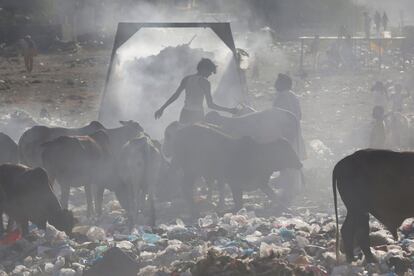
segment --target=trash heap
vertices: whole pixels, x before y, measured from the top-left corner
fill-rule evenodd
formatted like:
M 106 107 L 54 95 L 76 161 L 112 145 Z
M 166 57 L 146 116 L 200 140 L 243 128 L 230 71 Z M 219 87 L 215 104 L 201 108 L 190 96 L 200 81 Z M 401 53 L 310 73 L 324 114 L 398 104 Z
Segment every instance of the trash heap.
M 267 218 L 257 217 L 254 212 L 243 209 L 236 214 L 226 213 L 222 217 L 213 212 L 198 220 L 198 224 L 186 225 L 179 219 L 169 224 L 160 224 L 157 228 L 137 227 L 129 231 L 124 220 L 114 216 L 111 224 L 99 224 L 102 226 L 77 226 L 71 238 L 49 225 L 45 232 L 32 225 L 30 238 L 22 239 L 18 230 L 0 239 L 0 275 L 165 275 L 247 275 L 366 275 L 376 273 L 380 275 L 399 275 L 411 271 L 414 261 L 414 229 L 412 220 L 406 223 L 400 228 L 402 239 L 398 242 L 393 241 L 391 235 L 375 222 L 371 223 L 371 239 L 372 249 L 380 262 L 376 264 L 366 264 L 362 259 L 350 265 L 344 263 L 344 255 L 340 255 L 340 264 L 336 264 L 335 251 L 335 236 L 336 228 L 334 219 L 327 214 L 306 212 L 299 216 L 271 217 Z
M 156 96 L 170 96 L 172 90 L 179 86 L 179 81 L 185 76 L 189 74 L 195 73 L 197 63 L 203 58 L 207 58 L 214 59 L 214 54 L 198 48 L 191 48 L 189 44 L 190 43 L 174 46 L 165 47 L 156 55 L 135 59 L 131 61 L 126 62 L 123 71 L 127 75 L 129 80 L 134 82 L 134 87 L 140 87 L 141 90 L 152 93 L 164 93 Z M 157 81 L 153 81 L 155 77 Z M 174 83 L 174 87 L 170 86 Z

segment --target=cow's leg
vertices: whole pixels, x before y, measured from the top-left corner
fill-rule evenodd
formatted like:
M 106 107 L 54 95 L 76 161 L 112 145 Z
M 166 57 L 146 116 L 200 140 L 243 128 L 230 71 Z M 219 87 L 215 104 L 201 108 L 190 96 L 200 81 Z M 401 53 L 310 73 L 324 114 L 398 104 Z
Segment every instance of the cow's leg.
M 90 218 L 93 216 L 93 201 L 92 188 L 90 184 L 88 184 L 83 187 L 85 187 L 85 191 L 87 204 L 87 217 Z
M 134 215 L 135 223 L 140 223 L 138 220 L 142 215 L 145 216 L 147 215 L 147 193 L 139 185 L 135 194 L 137 194 L 136 199 L 136 206 L 134 210 L 133 209 Z
M 262 184 L 260 188 L 261 189 L 263 193 L 265 193 L 268 198 L 272 201 L 274 201 L 276 198 L 276 194 L 270 186 L 266 183 L 267 184 Z
M 105 188 L 99 185 L 99 186 L 96 187 L 96 191 L 95 206 L 95 210 L 97 213 L 98 218 L 101 217 L 102 213 L 102 205 L 104 192 Z
M 370 263 L 377 262 L 377 260 L 370 250 L 369 228 L 369 216 L 368 212 L 363 214 L 358 214 L 357 218 L 356 219 L 356 224 L 358 227 L 357 235 L 358 243 L 362 250 L 365 256 L 367 262 Z
M 225 205 L 225 183 L 223 181 L 219 180 L 218 179 L 217 184 L 219 195 L 219 201 L 218 205 L 219 209 L 223 209 Z
M 64 209 L 68 209 L 68 205 L 70 190 L 70 185 L 66 184 L 61 184 L 61 202 L 62 206 Z
M 347 215 L 341 229 L 341 235 L 343 240 L 346 257 L 347 261 L 350 262 L 354 261 L 354 258 L 353 249 L 356 224 L 356 215 L 348 211 Z
M 3 218 L 3 214 L 4 212 L 2 207 L 0 205 L 0 237 L 4 234 L 5 228 L 4 230 Z
M 30 221 L 26 218 L 22 220 L 20 226 L 21 224 L 22 234 L 23 237 L 27 237 L 29 233 L 28 221 Z
M 156 221 L 156 216 L 155 212 L 156 212 L 155 208 L 154 197 L 152 192 L 150 192 L 148 193 L 149 207 L 149 223 L 151 227 L 155 227 Z
M 214 179 L 207 177 L 209 178 L 205 178 L 205 182 L 208 188 L 207 199 L 210 202 L 212 202 L 213 192 L 213 188 L 215 183 Z
M 15 220 L 10 216 L 8 216 L 7 229 L 6 228 L 7 233 L 10 233 L 12 230 L 15 224 Z
M 282 193 L 283 196 L 280 198 L 284 203 L 286 205 L 290 205 L 291 201 L 292 201 L 297 190 L 299 177 L 298 179 L 297 171 L 290 169 L 287 169 L 280 171 L 280 177 L 279 175 L 281 185 Z
M 243 206 L 243 194 L 242 189 L 239 184 L 241 183 L 229 183 L 232 193 L 234 204 L 234 212 L 236 212 L 240 210 Z
M 184 172 L 182 187 L 183 187 L 183 191 L 184 197 L 187 202 L 189 205 L 192 218 L 196 218 L 199 214 L 198 210 L 195 205 L 194 200 L 194 196 L 193 189 L 194 183 L 197 177 L 191 174 L 185 173 Z

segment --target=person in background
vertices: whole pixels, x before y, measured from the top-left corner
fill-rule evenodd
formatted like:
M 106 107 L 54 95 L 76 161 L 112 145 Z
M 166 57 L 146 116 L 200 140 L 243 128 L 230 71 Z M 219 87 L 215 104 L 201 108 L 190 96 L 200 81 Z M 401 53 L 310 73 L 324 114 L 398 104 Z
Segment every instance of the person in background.
M 363 13 L 364 17 L 364 27 L 366 38 L 368 39 L 370 38 L 371 26 L 372 19 L 371 18 L 367 12 L 365 12 Z
M 380 33 L 380 29 L 382 21 L 382 18 L 379 12 L 377 10 L 374 17 L 375 29 L 376 27 L 376 33 L 378 34 Z
M 388 96 L 387 89 L 383 83 L 384 82 L 378 81 L 377 80 L 373 86 L 372 86 L 371 90 L 373 93 L 374 102 L 374 106 L 382 106 L 384 109 L 385 110 L 387 106 L 388 100 Z
M 27 72 L 30 73 L 32 72 L 33 68 L 34 57 L 37 55 L 37 51 L 35 42 L 33 40 L 30 35 L 26 35 L 20 42 L 21 43 L 22 55 L 23 55 L 26 69 Z
M 353 61 L 355 60 L 353 50 L 353 41 L 351 35 L 347 34 L 345 38 L 344 42 L 341 49 L 341 58 L 343 63 L 346 67 L 348 69 L 353 69 L 354 65 L 355 62 Z
M 341 25 L 339 29 L 338 35 L 338 39 L 341 39 L 345 37 L 349 34 L 346 26 L 345 25 Z
M 320 37 L 319 35 L 315 35 L 314 40 L 313 40 L 311 45 L 310 46 L 309 53 L 311 54 L 312 58 L 312 66 L 314 71 L 316 71 L 318 69 L 320 50 Z
M 217 105 L 213 101 L 211 93 L 211 86 L 208 78 L 211 74 L 216 73 L 216 66 L 209 58 L 204 58 L 197 64 L 197 73 L 184 77 L 175 93 L 167 100 L 163 106 L 154 113 L 155 119 L 159 119 L 162 115 L 165 109 L 172 103 L 177 100 L 183 91 L 185 91 L 185 101 L 184 106 L 180 114 L 179 122 L 183 124 L 192 124 L 204 120 L 204 109 L 203 104 L 205 99 L 209 108 L 219 111 L 223 111 L 235 114 L 238 112 L 238 108 L 228 108 Z
M 385 125 L 384 118 L 385 120 L 385 114 L 384 116 L 385 111 L 383 107 L 381 106 L 375 106 L 373 109 L 372 116 L 373 120 L 369 141 L 369 146 L 370 148 L 379 149 L 384 149 L 385 147 L 386 138 Z
M 403 93 L 402 94 L 403 88 L 401 84 L 397 84 L 395 85 L 394 86 L 394 92 L 391 96 L 392 112 L 401 112 L 403 111 L 403 107 L 404 99 L 409 97 L 409 95 L 408 93 L 404 94 Z
M 384 12 L 382 18 L 382 24 L 385 32 L 387 29 L 387 28 L 389 20 L 387 15 L 386 12 Z
M 276 93 L 276 97 L 272 106 L 287 110 L 293 113 L 297 117 L 299 121 L 302 119 L 302 114 L 300 105 L 298 97 L 291 91 L 292 87 L 292 79 L 288 75 L 284 74 L 279 74 L 275 84 Z
M 276 95 L 273 105 L 273 107 L 284 109 L 294 114 L 298 120 L 300 126 L 300 122 L 302 118 L 302 113 L 299 100 L 297 96 L 291 91 L 292 87 L 292 79 L 288 75 L 284 74 L 279 74 L 277 79 L 275 83 Z M 295 170 L 286 169 L 281 171 L 279 176 L 277 182 L 282 189 L 281 196 L 281 202 L 285 204 L 290 204 L 295 195 L 298 191 L 301 181 L 300 177 Z M 298 148 L 296 149 L 298 156 L 301 160 L 307 159 L 305 145 L 302 135 L 300 127 L 299 126 L 298 141 Z M 290 141 L 294 144 L 296 142 Z

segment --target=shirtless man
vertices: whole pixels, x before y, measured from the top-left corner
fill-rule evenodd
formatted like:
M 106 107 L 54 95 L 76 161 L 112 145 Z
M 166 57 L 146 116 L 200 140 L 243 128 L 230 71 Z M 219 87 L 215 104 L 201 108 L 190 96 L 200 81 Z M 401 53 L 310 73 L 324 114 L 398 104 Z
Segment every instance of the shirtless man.
M 228 108 L 217 105 L 213 101 L 211 93 L 211 86 L 208 78 L 212 73 L 216 73 L 216 66 L 210 59 L 204 58 L 197 64 L 197 73 L 195 74 L 184 77 L 180 85 L 176 91 L 166 102 L 160 109 L 156 111 L 154 115 L 157 120 L 162 116 L 164 110 L 179 97 L 185 89 L 185 101 L 184 106 L 180 114 L 179 122 L 182 124 L 192 124 L 204 120 L 204 109 L 203 104 L 205 98 L 207 103 L 208 108 L 219 111 L 223 111 L 235 114 L 239 110 L 236 108 Z

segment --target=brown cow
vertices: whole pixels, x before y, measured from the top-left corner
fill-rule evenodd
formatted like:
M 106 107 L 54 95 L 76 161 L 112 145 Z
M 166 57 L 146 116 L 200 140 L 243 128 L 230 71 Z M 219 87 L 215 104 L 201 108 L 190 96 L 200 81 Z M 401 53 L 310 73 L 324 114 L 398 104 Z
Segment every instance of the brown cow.
M 84 186 L 86 195 L 87 205 L 87 214 L 89 218 L 93 212 L 93 199 L 92 188 L 93 178 L 96 174 L 99 168 L 99 164 L 104 157 L 103 151 L 100 145 L 90 136 L 62 136 L 41 145 L 44 149 L 41 156 L 42 158 L 43 166 L 47 171 L 50 176 L 52 181 L 56 179 L 61 188 L 61 201 L 64 208 L 68 207 L 70 187 L 77 187 Z
M 50 185 L 47 173 L 41 168 L 32 169 L 22 165 L 4 164 L 0 166 L 0 219 L 4 211 L 9 217 L 9 221 L 14 220 L 22 227 L 23 235 L 28 235 L 28 220 L 35 224 L 41 229 L 45 229 L 47 222 L 70 235 L 75 224 L 76 220 L 73 216 L 72 212 L 62 208 Z M 4 231 L 2 218 L 0 220 L 0 232 Z
M 13 164 L 17 164 L 18 162 L 18 147 L 16 143 L 7 135 L 3 133 L 0 133 L 0 164 L 10 163 Z
M 154 191 L 159 180 L 162 157 L 159 151 L 150 138 L 145 134 L 130 141 L 124 145 L 119 157 L 118 167 L 119 173 L 123 181 L 128 188 L 129 202 L 129 210 L 127 210 L 129 218 L 131 223 L 135 223 L 138 214 L 138 210 L 144 211 L 144 207 L 145 197 L 148 196 L 150 212 L 150 225 L 154 226 L 155 222 Z
M 60 186 L 62 191 L 61 200 L 64 207 L 68 206 L 70 187 L 77 187 L 84 186 L 87 203 L 87 214 L 90 218 L 93 213 L 93 197 L 92 188 L 95 184 L 96 192 L 95 197 L 96 211 L 99 217 L 102 211 L 102 201 L 105 188 L 114 191 L 121 205 L 127 209 L 127 197 L 126 190 L 117 172 L 114 158 L 109 145 L 109 140 L 105 131 L 101 130 L 88 136 L 62 136 L 43 144 L 42 161 L 52 180 L 56 179 Z
M 332 177 L 337 229 L 337 257 L 339 253 L 339 241 L 338 219 L 336 187 L 347 209 L 347 214 L 341 230 L 347 262 L 354 261 L 353 248 L 355 237 L 368 262 L 374 262 L 375 258 L 370 250 L 369 237 L 369 213 L 377 218 L 392 234 L 394 238 L 398 239 L 397 230 L 404 220 L 414 216 L 414 209 L 412 205 L 412 196 L 414 192 L 414 171 L 412 167 L 414 163 L 414 152 L 397 152 L 386 150 L 367 149 L 358 151 L 342 159 L 335 165 Z
M 119 154 L 123 146 L 129 141 L 137 137 L 143 132 L 143 128 L 139 123 L 132 120 L 127 121 L 119 121 L 122 126 L 117 128 L 110 129 L 106 129 L 105 131 L 108 137 L 111 150 L 115 155 L 115 156 L 119 156 Z
M 93 133 L 101 129 L 104 129 L 103 125 L 96 121 L 92 121 L 89 125 L 81 128 L 67 128 L 57 127 L 35 126 L 31 128 L 24 132 L 20 139 L 18 144 L 19 150 L 19 154 L 20 162 L 26 165 L 34 167 L 39 167 L 42 165 L 41 154 L 43 149 L 42 149 L 41 145 L 46 142 L 50 141 L 61 136 L 65 136 L 88 135 Z

